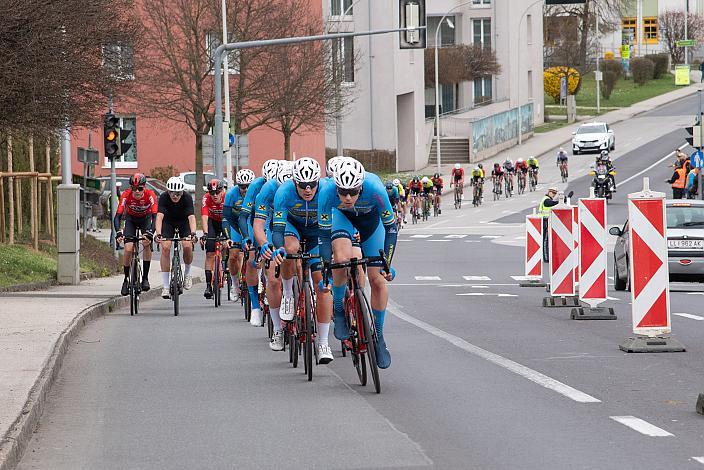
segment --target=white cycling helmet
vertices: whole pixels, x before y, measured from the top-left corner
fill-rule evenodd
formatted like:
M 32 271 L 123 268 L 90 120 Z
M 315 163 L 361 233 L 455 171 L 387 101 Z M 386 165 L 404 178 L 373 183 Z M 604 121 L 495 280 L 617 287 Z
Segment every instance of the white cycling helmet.
M 343 189 L 352 189 L 360 187 L 363 183 L 365 178 L 365 170 L 361 163 L 353 159 L 346 159 L 338 168 L 333 177 L 337 187 Z
M 255 175 L 253 171 L 249 169 L 242 169 L 237 172 L 236 177 L 236 185 L 247 185 L 251 183 L 255 179 Z
M 334 173 L 340 165 L 346 158 L 347 157 L 341 156 L 336 156 L 329 159 L 326 165 L 326 170 L 327 176 L 328 176 L 332 177 Z
M 184 190 L 185 188 L 184 182 L 178 177 L 174 176 L 175 177 L 170 177 L 167 182 L 167 190 L 171 192 L 180 192 Z
M 292 162 L 288 161 L 281 161 L 279 164 L 276 176 L 276 180 L 280 185 L 284 183 L 292 178 L 293 171 L 293 167 Z
M 475 164 L 474 171 L 476 171 L 480 170 L 480 168 L 477 164 L 476 166 Z
M 279 166 L 279 160 L 273 159 L 269 159 L 263 164 L 262 169 L 262 174 L 264 178 L 268 181 L 276 178 L 277 171 Z
M 506 164 L 511 164 L 514 162 L 509 158 L 505 158 L 507 159 L 503 162 Z
M 395 178 L 392 182 L 394 186 L 399 186 L 401 183 L 399 179 L 397 178 Z
M 303 157 L 293 162 L 293 178 L 296 183 L 307 183 L 316 182 L 320 179 L 321 173 L 321 169 L 319 163 L 311 157 Z
M 455 169 L 461 169 L 461 165 L 460 163 L 456 163 L 454 166 Z
M 517 161 L 517 163 L 522 163 L 524 161 L 523 158 L 518 158 Z
M 424 176 L 421 181 L 423 184 L 427 184 L 430 181 L 428 177 L 426 176 Z

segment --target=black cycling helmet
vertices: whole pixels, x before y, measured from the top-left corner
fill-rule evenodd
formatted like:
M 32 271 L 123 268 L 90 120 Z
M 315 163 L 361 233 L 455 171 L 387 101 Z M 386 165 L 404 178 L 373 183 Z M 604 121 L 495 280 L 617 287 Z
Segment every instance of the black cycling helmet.
M 415 175 L 417 176 L 414 176 L 412 180 L 415 182 L 418 182 L 420 180 L 419 176 Z
M 433 176 L 435 178 L 439 178 L 440 176 L 440 174 L 436 172 Z
M 500 168 L 501 165 L 497 162 L 496 162 L 493 164 L 494 168 Z
M 479 163 L 478 166 L 480 169 L 483 169 L 483 164 L 481 163 Z
M 140 173 L 136 173 L 130 178 L 129 182 L 131 187 L 136 187 L 145 186 L 147 182 L 146 176 L 144 174 Z
M 391 189 L 393 188 L 393 184 L 391 180 L 386 180 L 386 182 L 385 184 L 387 189 Z
M 222 180 L 218 179 L 212 179 L 208 182 L 207 189 L 210 192 L 219 192 L 223 190 L 225 186 L 224 182 Z

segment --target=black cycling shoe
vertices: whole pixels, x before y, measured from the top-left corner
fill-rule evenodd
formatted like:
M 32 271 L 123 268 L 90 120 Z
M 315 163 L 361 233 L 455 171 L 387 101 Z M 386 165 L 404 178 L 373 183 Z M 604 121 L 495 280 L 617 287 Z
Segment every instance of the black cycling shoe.
M 121 294 L 122 296 L 126 296 L 129 295 L 129 281 L 126 279 L 124 279 L 123 282 L 121 289 Z
M 213 295 L 212 288 L 210 284 L 209 283 L 206 287 L 204 294 L 204 297 L 207 299 L 211 299 Z
M 150 290 L 150 285 L 148 279 L 149 278 L 144 277 L 142 280 L 141 285 L 141 290 L 144 292 L 146 292 Z

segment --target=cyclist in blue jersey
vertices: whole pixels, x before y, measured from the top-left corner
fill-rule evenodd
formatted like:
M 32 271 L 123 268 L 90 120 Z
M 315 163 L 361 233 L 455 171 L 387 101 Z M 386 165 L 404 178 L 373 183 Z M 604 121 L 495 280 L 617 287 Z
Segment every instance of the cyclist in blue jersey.
M 288 161 L 279 161 L 276 178 L 266 182 L 257 196 L 254 203 L 255 215 L 253 226 L 254 238 L 259 246 L 262 259 L 267 260 L 271 259 L 272 252 L 269 248 L 269 244 L 273 244 L 272 235 L 273 209 L 275 195 L 280 185 L 291 179 L 292 175 L 292 163 Z M 270 342 L 270 348 L 275 351 L 282 351 L 284 347 L 283 329 L 281 324 L 280 311 L 282 296 L 281 279 L 275 276 L 275 264 L 272 262 L 267 273 L 267 287 L 266 294 L 273 325 L 274 332 Z
M 243 238 L 238 225 L 238 218 L 246 192 L 250 184 L 255 178 L 254 172 L 248 169 L 242 169 L 236 173 L 236 185 L 227 191 L 223 206 L 223 216 L 229 225 L 229 231 L 231 242 L 228 263 L 228 269 L 231 277 L 236 280 L 239 274 L 239 270 L 241 265 L 241 251 Z M 231 297 L 234 301 L 239 300 L 237 282 L 232 282 Z
M 362 165 L 354 160 L 347 160 L 335 171 L 334 184 L 322 188 L 319 213 L 321 255 L 325 263 L 330 263 L 333 255 L 336 263 L 348 262 L 352 256 L 352 238 L 356 229 L 359 233 L 363 256 L 378 256 L 379 250 L 383 248 L 387 263 L 391 263 L 397 239 L 397 230 L 394 218 L 394 213 L 385 188 L 378 176 L 372 173 L 366 173 Z M 391 281 L 393 277 L 392 273 L 381 272 L 382 262 L 369 263 L 367 274 L 371 289 L 371 306 L 378 338 L 376 355 L 378 368 L 388 368 L 391 363 L 391 357 L 386 345 L 383 334 L 384 319 L 388 300 L 388 290 L 387 281 Z M 344 301 L 347 277 L 345 270 L 333 270 L 334 335 L 338 339 L 343 340 L 350 337 L 344 311 Z
M 260 326 L 262 322 L 262 314 L 259 302 L 258 288 L 261 265 L 257 265 L 255 262 L 254 250 L 257 249 L 253 234 L 253 226 L 254 212 L 253 207 L 257 194 L 260 192 L 266 181 L 275 178 L 278 167 L 278 160 L 271 159 L 266 161 L 262 167 L 262 176 L 254 179 L 249 186 L 244 198 L 238 219 L 239 232 L 243 235 L 243 250 L 248 250 L 248 258 L 252 269 L 245 270 L 245 278 L 248 288 L 251 307 L 251 312 L 250 323 L 254 326 Z
M 349 157 L 340 156 L 336 156 L 331 158 L 327 161 L 326 168 L 327 177 L 326 178 L 327 181 L 332 181 L 334 173 L 342 162 L 346 160 Z
M 293 178 L 278 189 L 274 200 L 273 243 L 276 248 L 284 247 L 287 253 L 298 253 L 303 243 L 306 253 L 315 254 L 319 253 L 318 224 L 318 195 L 327 182 L 320 180 L 321 170 L 317 161 L 309 157 L 303 157 L 293 162 Z M 319 283 L 322 279 L 320 259 L 311 260 L 311 274 L 316 293 L 316 311 L 318 338 L 318 359 L 320 364 L 326 364 L 334 360 L 328 342 L 328 336 L 331 317 L 332 303 L 329 293 L 321 291 Z M 290 321 L 294 316 L 293 278 L 296 273 L 296 263 L 292 260 L 285 260 L 277 256 L 277 263 L 282 264 L 283 306 L 280 315 L 283 320 Z

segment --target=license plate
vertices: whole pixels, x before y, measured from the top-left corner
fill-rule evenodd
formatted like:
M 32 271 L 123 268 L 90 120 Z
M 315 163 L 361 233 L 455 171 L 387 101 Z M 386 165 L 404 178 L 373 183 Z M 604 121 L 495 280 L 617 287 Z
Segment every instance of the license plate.
M 699 250 L 704 249 L 704 240 L 668 240 L 668 249 L 692 249 Z

